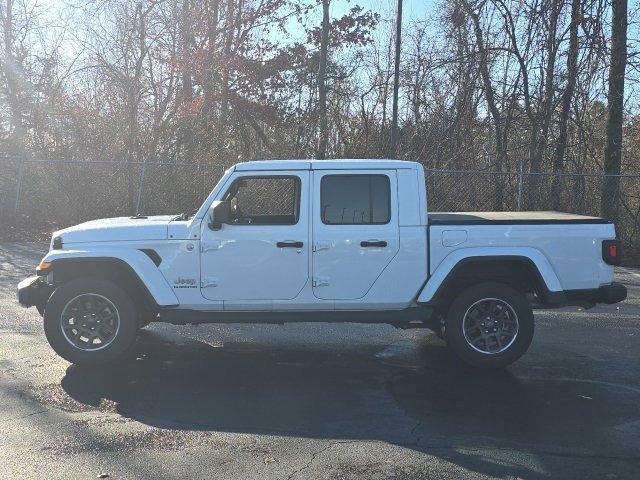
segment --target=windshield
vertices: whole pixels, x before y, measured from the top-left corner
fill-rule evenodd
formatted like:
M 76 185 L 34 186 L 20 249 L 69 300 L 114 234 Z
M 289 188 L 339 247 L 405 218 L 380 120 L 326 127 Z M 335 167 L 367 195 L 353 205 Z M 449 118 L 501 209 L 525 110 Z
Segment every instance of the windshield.
M 234 171 L 234 167 L 231 167 L 225 171 L 223 175 L 216 184 L 211 192 L 204 201 L 194 214 L 189 216 L 189 218 L 194 217 L 198 219 L 204 218 L 211 204 L 214 200 L 220 193 L 220 191 Z

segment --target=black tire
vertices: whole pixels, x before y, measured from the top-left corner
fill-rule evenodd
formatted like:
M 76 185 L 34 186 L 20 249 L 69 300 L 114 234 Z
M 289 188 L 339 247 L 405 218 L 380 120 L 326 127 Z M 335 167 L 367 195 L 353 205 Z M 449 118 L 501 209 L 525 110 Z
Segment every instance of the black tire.
M 531 307 L 526 297 L 520 292 L 505 284 L 497 283 L 482 283 L 470 287 L 463 291 L 452 303 L 449 309 L 445 325 L 448 345 L 455 354 L 463 361 L 471 366 L 483 368 L 502 368 L 516 361 L 527 351 L 533 338 L 534 330 L 534 319 Z M 484 306 L 481 302 L 486 299 L 498 299 L 497 311 L 499 316 L 503 310 L 508 310 L 503 304 L 507 304 L 513 311 L 517 320 L 517 332 L 514 338 L 500 337 L 507 345 L 499 346 L 497 338 L 491 333 L 492 339 L 480 340 L 475 348 L 466 339 L 463 327 L 465 316 L 468 311 L 473 315 L 471 308 L 477 305 Z M 496 348 L 496 353 L 486 352 L 492 348 Z M 479 327 L 476 331 L 478 336 L 482 334 Z M 507 312 L 507 318 L 511 318 L 511 313 Z M 486 344 L 490 341 L 491 345 Z
M 56 353 L 68 361 L 78 365 L 96 365 L 107 364 L 123 358 L 135 342 L 138 325 L 138 317 L 136 309 L 131 299 L 127 293 L 111 281 L 97 278 L 78 278 L 60 286 L 55 290 L 49 299 L 44 314 L 44 331 L 49 343 Z M 99 350 L 83 350 L 66 338 L 61 325 L 61 317 L 65 306 L 75 298 L 85 294 L 94 294 L 103 297 L 113 304 L 116 308 L 119 319 L 119 326 L 112 340 Z
M 445 316 L 439 312 L 437 315 L 438 322 L 438 326 L 431 328 L 437 338 L 442 339 L 446 344 L 447 340 L 447 336 L 445 320 Z
M 138 327 L 140 329 L 146 328 L 152 321 L 150 320 L 139 320 Z
M 436 337 L 446 342 L 446 335 L 444 327 L 436 327 L 433 331 Z
M 138 320 L 138 328 L 141 329 L 145 328 L 151 324 L 151 323 L 159 321 L 158 320 L 158 316 L 156 315 L 147 315 L 143 317 L 141 315 Z
M 138 328 L 141 329 L 145 328 L 153 322 L 158 321 L 158 314 L 145 306 L 138 306 Z

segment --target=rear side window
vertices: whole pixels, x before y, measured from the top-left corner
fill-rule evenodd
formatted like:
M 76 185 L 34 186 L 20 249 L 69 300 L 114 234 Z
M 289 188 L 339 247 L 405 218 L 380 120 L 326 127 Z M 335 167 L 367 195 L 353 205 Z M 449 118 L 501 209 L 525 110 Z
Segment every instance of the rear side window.
M 323 223 L 328 225 L 385 224 L 390 221 L 390 182 L 388 176 L 384 175 L 326 175 L 321 178 L 321 218 Z

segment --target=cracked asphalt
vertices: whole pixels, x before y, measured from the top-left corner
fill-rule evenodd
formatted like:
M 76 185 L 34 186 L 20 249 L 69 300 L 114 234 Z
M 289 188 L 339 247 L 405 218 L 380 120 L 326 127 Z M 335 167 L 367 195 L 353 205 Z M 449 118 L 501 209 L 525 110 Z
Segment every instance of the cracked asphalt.
M 46 343 L 37 311 L 17 306 L 14 286 L 33 271 L 45 248 L 38 244 L 0 244 L 0 478 L 101 478 L 380 479 L 518 478 L 637 479 L 640 475 L 640 273 L 620 268 L 616 277 L 630 288 L 630 298 L 619 306 L 601 306 L 585 312 L 574 308 L 536 312 L 536 333 L 531 349 L 519 362 L 502 371 L 484 372 L 465 367 L 449 354 L 444 344 L 427 330 L 398 330 L 389 326 L 312 324 L 254 326 L 246 325 L 177 326 L 153 325 L 142 331 L 136 346 L 137 359 L 120 366 L 93 370 L 78 369 L 56 356 Z

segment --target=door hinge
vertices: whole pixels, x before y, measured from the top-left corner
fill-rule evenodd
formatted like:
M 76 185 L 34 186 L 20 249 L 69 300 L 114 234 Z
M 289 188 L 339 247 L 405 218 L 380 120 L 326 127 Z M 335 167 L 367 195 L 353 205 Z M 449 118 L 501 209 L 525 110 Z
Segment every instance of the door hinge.
M 329 243 L 319 242 L 318 243 L 314 243 L 313 248 L 313 252 L 317 252 L 323 250 L 327 250 L 330 248 L 330 244 Z
M 203 277 L 201 280 L 201 288 L 213 287 L 217 287 L 218 286 L 218 282 L 217 278 L 213 277 Z
M 213 240 L 215 241 L 211 241 L 207 242 L 201 241 L 201 248 L 200 246 L 201 253 L 206 253 L 204 252 L 220 249 L 222 245 L 222 242 L 217 240 Z
M 318 277 L 313 277 L 313 284 L 312 282 L 313 287 L 316 287 L 327 286 L 330 284 L 329 279 L 329 277 L 326 277 L 320 276 Z

